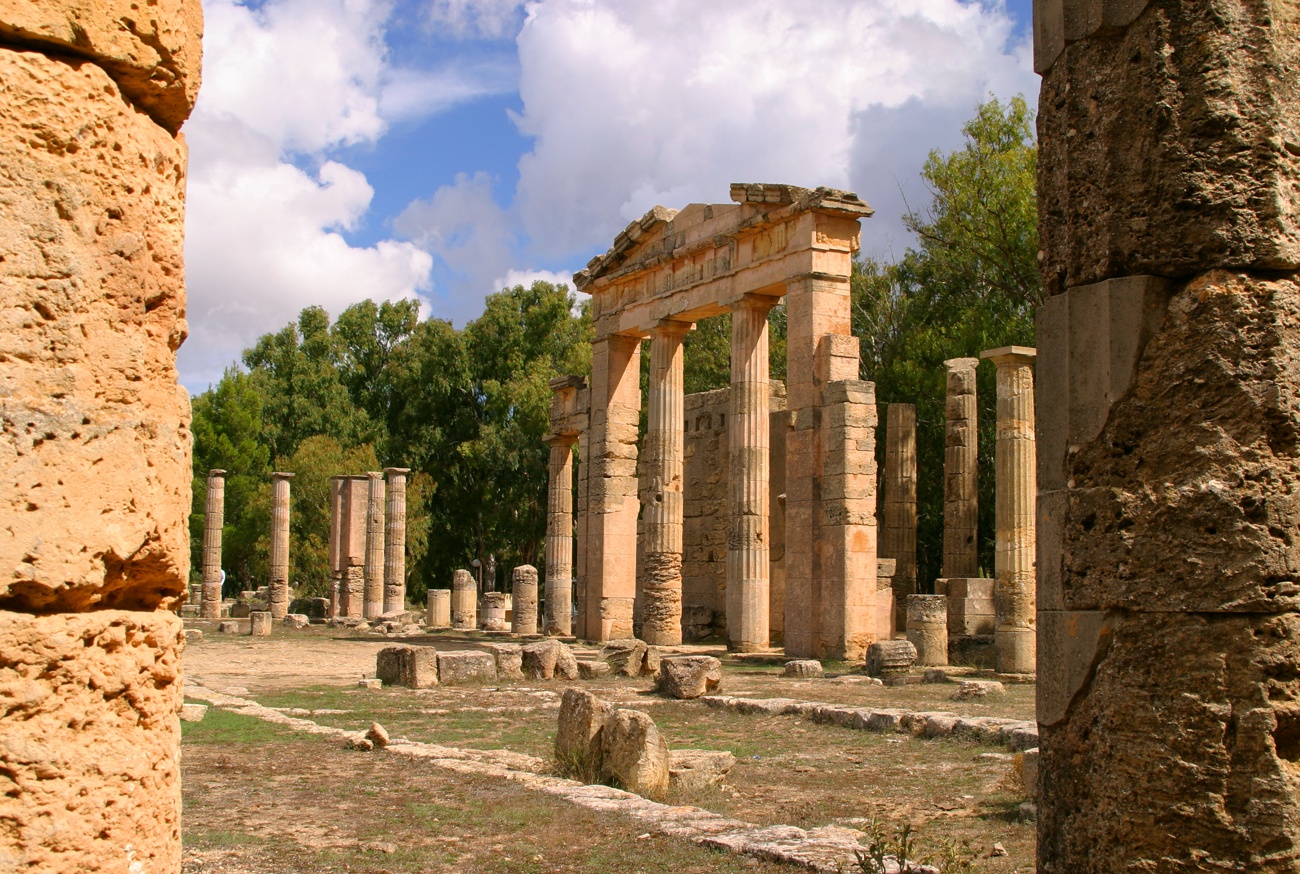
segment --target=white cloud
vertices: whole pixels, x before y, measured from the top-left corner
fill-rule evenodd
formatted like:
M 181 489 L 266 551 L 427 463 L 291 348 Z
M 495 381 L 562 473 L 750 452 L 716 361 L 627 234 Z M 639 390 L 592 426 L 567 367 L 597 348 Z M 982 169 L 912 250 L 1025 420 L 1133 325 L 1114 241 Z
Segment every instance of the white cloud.
M 573 291 L 572 275 L 575 271 L 567 271 L 527 270 L 511 269 L 493 283 L 493 288 L 497 291 L 518 286 L 529 288 L 535 281 L 541 281 L 560 286 L 566 286 Z
M 656 203 L 678 208 L 690 201 L 725 202 L 730 181 L 762 181 L 852 188 L 881 209 L 878 217 L 864 224 L 865 239 L 903 237 L 897 218 L 900 182 L 917 198 L 925 196 L 915 179 L 929 148 L 956 146 L 961 124 L 990 90 L 1004 96 L 1037 88 L 1024 46 L 1007 47 L 1013 25 L 1001 6 L 946 0 L 832 0 L 795 4 L 785 0 L 658 0 L 654 3 L 614 3 L 591 0 L 542 0 L 528 5 L 528 18 L 518 37 L 523 108 L 516 122 L 523 133 L 536 139 L 532 151 L 521 159 L 515 210 L 541 261 L 603 249 L 621 226 Z
M 456 38 L 471 38 L 498 39 L 513 36 L 520 22 L 523 0 L 432 0 L 429 5 L 428 20 L 431 25 Z

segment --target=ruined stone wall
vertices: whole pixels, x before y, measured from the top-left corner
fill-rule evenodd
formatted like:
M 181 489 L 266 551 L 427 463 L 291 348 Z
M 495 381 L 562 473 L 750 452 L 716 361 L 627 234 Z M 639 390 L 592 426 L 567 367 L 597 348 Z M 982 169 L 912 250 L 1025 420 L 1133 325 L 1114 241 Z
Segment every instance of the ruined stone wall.
M 187 152 L 177 131 L 192 107 L 199 81 L 201 14 L 199 0 L 160 0 L 147 6 L 127 0 L 0 0 L 0 434 L 0 765 L 0 867 L 55 871 L 179 870 L 179 619 L 164 611 L 186 594 L 191 470 L 188 395 L 177 383 L 174 354 L 186 335 L 182 241 Z
M 1300 871 L 1300 588 L 1297 584 L 1296 531 L 1300 521 L 1300 148 L 1300 6 L 1294 3 L 1152 0 L 1107 4 L 1052 0 L 1035 5 L 1036 68 L 1044 75 L 1039 106 L 1039 210 L 1044 284 L 1051 295 L 1038 320 L 1038 718 L 1040 725 L 1039 872 L 1247 870 Z

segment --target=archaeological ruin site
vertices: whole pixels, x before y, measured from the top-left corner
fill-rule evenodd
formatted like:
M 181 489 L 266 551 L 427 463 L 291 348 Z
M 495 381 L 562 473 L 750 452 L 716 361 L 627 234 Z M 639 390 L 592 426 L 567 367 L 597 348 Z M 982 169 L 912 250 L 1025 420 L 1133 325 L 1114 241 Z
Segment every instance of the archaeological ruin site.
M 0 498 L 0 785 L 0 872 L 643 872 L 1300 872 L 1300 43 L 1300 4 L 1292 0 L 1034 0 L 1039 268 L 1043 293 L 1031 343 L 947 349 L 921 378 L 943 388 L 935 404 L 879 393 L 853 307 L 860 234 L 874 192 L 741 181 L 710 203 L 659 205 L 624 227 L 610 215 L 611 246 L 571 279 L 584 301 L 590 371 L 551 373 L 545 436 L 523 449 L 547 464 L 534 553 L 446 540 L 426 509 L 449 492 L 414 460 L 380 452 L 321 471 L 271 456 L 255 477 L 234 454 L 201 466 L 175 355 L 188 334 L 183 247 L 188 148 L 181 130 L 199 95 L 203 24 L 200 0 L 0 0 Z M 689 362 L 709 324 L 730 331 L 726 386 L 687 392 Z M 229 520 L 256 504 L 258 573 L 236 572 L 231 550 L 249 538 Z M 466 558 L 435 580 L 418 560 L 434 547 Z M 943 491 L 927 504 L 926 470 Z

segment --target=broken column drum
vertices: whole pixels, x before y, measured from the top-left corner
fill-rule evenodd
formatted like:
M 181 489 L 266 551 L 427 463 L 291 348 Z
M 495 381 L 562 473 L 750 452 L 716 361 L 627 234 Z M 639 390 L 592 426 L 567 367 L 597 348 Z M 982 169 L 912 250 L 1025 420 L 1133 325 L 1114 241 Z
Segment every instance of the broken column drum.
M 520 635 L 536 635 L 538 631 L 538 574 L 536 568 L 530 565 L 524 565 L 514 569 L 512 573 L 512 610 L 511 629 L 513 633 Z
M 1036 439 L 1034 427 L 1034 348 L 1011 346 L 982 353 L 997 366 L 997 436 L 995 460 L 996 490 L 995 516 L 996 520 L 994 605 L 996 614 L 995 657 L 998 672 L 1032 674 L 1036 668 L 1036 580 L 1035 576 L 1036 524 Z
M 451 613 L 451 591 L 446 589 L 431 589 L 427 591 L 426 602 L 426 623 L 429 627 L 438 628 L 444 628 L 452 626 Z
M 406 594 L 405 548 L 406 536 L 406 478 L 410 469 L 392 467 L 384 469 L 387 479 L 387 504 L 385 516 L 383 613 L 405 610 Z
M 976 371 L 980 359 L 970 357 L 946 360 L 946 426 L 944 468 L 944 513 L 942 578 L 976 578 L 979 572 L 978 551 L 978 413 Z
M 381 472 L 368 472 L 368 481 L 365 523 L 364 600 L 363 617 L 369 619 L 376 618 L 384 613 L 384 518 L 385 486 Z
M 906 599 L 907 625 L 907 639 L 916 647 L 916 662 L 917 666 L 938 667 L 948 666 L 948 619 L 947 598 L 941 595 L 909 594 Z
M 474 577 L 468 570 L 458 569 L 454 574 L 451 592 L 451 625 L 455 630 L 474 630 L 477 622 L 477 585 Z
M 222 533 L 224 522 L 224 486 L 225 470 L 211 469 L 207 475 L 204 527 L 202 581 L 200 616 L 205 619 L 220 619 L 222 596 L 221 560 L 222 556 Z
M 883 510 L 884 519 L 879 552 L 880 556 L 897 560 L 893 583 L 896 608 L 895 625 L 900 632 L 907 629 L 907 597 L 916 592 L 917 463 L 916 444 L 916 412 L 915 405 L 892 403 L 886 409 L 886 457 Z
M 482 630 L 491 631 L 506 631 L 506 595 L 502 592 L 485 592 L 482 596 L 479 613 L 479 625 Z
M 289 574 L 290 497 L 290 480 L 295 474 L 275 471 L 272 475 L 272 518 L 269 557 L 269 612 L 272 620 L 279 621 L 287 614 L 290 597 Z

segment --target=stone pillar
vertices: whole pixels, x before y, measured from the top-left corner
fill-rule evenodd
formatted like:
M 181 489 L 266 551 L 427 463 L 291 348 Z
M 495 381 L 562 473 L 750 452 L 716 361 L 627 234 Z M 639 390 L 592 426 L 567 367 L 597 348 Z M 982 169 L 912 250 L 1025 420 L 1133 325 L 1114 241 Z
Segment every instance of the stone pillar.
M 365 577 L 364 570 L 367 557 L 367 538 L 369 495 L 369 478 L 361 475 L 347 476 L 344 483 L 343 518 L 341 537 L 341 561 L 343 565 L 340 592 L 340 609 L 343 616 L 351 618 L 361 618 L 364 613 Z
M 272 476 L 272 513 L 269 558 L 269 612 L 272 620 L 280 621 L 288 612 L 290 590 L 289 581 L 290 484 L 293 473 L 275 472 Z
M 384 513 L 385 487 L 381 472 L 369 472 L 366 511 L 363 612 L 364 618 L 370 619 L 380 616 L 384 611 Z
M 981 356 L 994 362 L 997 368 L 997 399 L 995 584 L 994 588 L 996 669 L 1003 673 L 1035 673 L 1036 584 L 1035 580 L 1036 522 L 1036 440 L 1034 428 L 1034 360 L 1037 352 L 1032 348 L 1011 346 L 985 352 Z
M 346 476 L 333 476 L 330 485 L 330 524 L 328 554 L 330 573 L 330 595 L 329 618 L 341 616 L 341 599 L 345 566 L 343 540 L 346 486 Z
M 916 593 L 916 551 L 917 497 L 916 414 L 915 405 L 892 403 L 886 409 L 886 454 L 883 516 L 884 522 L 879 551 L 881 557 L 896 559 L 896 570 L 893 579 L 896 609 L 896 626 L 899 631 L 907 631 L 907 597 Z
M 475 630 L 477 620 L 477 585 L 474 577 L 469 570 L 459 569 L 454 573 L 451 595 L 451 625 L 455 630 Z
M 506 596 L 503 592 L 490 591 L 483 593 L 479 611 L 479 625 L 482 630 L 499 632 L 505 630 Z
M 573 448 L 574 438 L 558 436 L 550 440 L 547 531 L 545 546 L 545 634 L 555 636 L 569 636 L 572 632 L 573 538 Z
M 433 628 L 446 628 L 452 625 L 451 601 L 452 591 L 445 589 L 431 589 L 427 591 L 426 604 L 426 624 Z
M 410 469 L 391 467 L 385 469 L 387 480 L 387 505 L 385 517 L 385 546 L 384 574 L 383 613 L 405 610 L 406 594 L 405 551 L 406 533 L 406 477 Z
M 690 323 L 665 321 L 652 330 L 647 429 L 644 441 L 646 481 L 643 485 L 642 508 L 645 568 L 644 575 L 642 638 L 651 645 L 679 645 L 682 641 L 682 581 L 684 378 L 683 338 L 690 329 Z
M 593 341 L 590 399 L 589 453 L 586 459 L 589 498 L 586 515 L 585 568 L 588 576 L 585 587 L 586 636 L 598 641 L 631 637 L 636 574 L 636 536 L 639 508 L 636 477 L 638 425 L 641 400 L 639 382 L 641 338 L 615 334 Z
M 731 384 L 729 428 L 730 515 L 727 558 L 727 618 L 729 650 L 749 653 L 768 649 L 770 642 L 768 609 L 770 595 L 768 482 L 769 470 L 769 344 L 767 314 L 771 305 L 769 299 L 745 298 L 732 307 Z
M 250 636 L 270 636 L 272 628 L 272 618 L 270 612 L 266 611 L 253 611 L 249 613 L 250 623 Z
M 222 534 L 224 522 L 224 486 L 225 470 L 213 469 L 208 472 L 206 492 L 203 551 L 201 617 L 205 619 L 220 619 L 222 596 L 221 562 L 222 556 Z
M 942 578 L 976 578 L 979 570 L 978 551 L 978 420 L 976 370 L 979 359 L 966 357 L 946 360 L 946 431 L 944 469 L 944 513 Z
M 915 664 L 919 666 L 940 667 L 948 665 L 948 621 L 947 598 L 942 595 L 909 594 L 906 599 L 907 627 L 907 639 L 915 646 L 917 653 Z
M 538 576 L 536 568 L 530 565 L 524 565 L 514 569 L 512 573 L 512 632 L 519 635 L 536 635 L 538 631 Z

